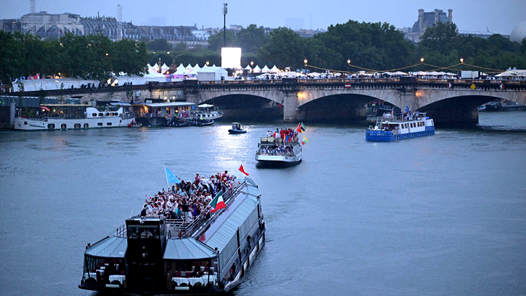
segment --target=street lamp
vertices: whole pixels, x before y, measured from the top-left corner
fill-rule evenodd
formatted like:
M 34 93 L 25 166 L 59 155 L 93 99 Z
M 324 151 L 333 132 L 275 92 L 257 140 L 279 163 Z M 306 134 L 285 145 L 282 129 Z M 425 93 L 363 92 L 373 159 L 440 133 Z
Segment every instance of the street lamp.
M 351 59 L 347 59 L 347 63 L 350 67 L 351 63 Z
M 205 63 L 206 66 L 209 66 L 210 61 L 209 63 L 208 59 Z
M 424 57 L 421 57 L 420 60 L 421 63 L 424 63 Z
M 464 59 L 463 58 L 459 58 L 461 59 L 459 60 L 462 65 L 464 63 Z
M 307 66 L 308 62 L 308 59 L 306 58 L 305 57 L 303 61 L 305 66 Z
M 250 61 L 250 66 L 253 67 L 254 65 L 254 61 Z

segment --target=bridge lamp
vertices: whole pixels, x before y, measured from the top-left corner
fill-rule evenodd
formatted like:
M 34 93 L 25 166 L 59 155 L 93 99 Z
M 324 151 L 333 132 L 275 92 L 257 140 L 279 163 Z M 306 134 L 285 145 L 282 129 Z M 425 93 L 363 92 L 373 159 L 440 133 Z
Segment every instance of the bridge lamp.
M 421 63 L 424 63 L 424 57 L 421 57 L 420 60 Z
M 464 59 L 462 58 L 459 59 L 459 60 L 462 65 L 464 63 Z

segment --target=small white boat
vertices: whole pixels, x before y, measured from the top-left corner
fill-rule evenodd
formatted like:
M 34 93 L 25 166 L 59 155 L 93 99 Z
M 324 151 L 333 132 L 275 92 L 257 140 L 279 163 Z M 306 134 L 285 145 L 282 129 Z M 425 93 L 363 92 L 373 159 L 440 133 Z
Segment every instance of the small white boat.
M 290 166 L 298 164 L 302 161 L 302 145 L 298 142 L 297 137 L 287 142 L 280 138 L 276 138 L 271 136 L 272 137 L 265 137 L 261 138 L 255 158 L 258 163 L 258 167 L 271 166 Z
M 233 122 L 232 124 L 232 128 L 228 130 L 229 134 L 243 134 L 247 132 L 246 130 L 242 128 L 241 124 L 237 122 Z

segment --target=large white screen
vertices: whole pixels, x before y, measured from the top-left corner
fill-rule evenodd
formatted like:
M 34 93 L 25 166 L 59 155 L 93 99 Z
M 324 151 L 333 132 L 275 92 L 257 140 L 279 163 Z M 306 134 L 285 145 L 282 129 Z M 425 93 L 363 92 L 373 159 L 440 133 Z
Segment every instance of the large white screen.
M 224 68 L 228 68 L 237 69 L 241 68 L 241 48 L 235 47 L 224 47 L 222 48 L 221 49 L 221 67 Z

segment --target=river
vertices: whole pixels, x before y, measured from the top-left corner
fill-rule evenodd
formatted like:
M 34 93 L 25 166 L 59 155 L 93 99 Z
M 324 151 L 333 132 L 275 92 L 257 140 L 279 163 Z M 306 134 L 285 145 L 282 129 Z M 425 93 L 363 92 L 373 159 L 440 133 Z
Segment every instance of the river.
M 0 208 L 1 224 L 0 247 L 0 295 L 92 295 L 78 288 L 81 277 L 85 244 L 100 239 L 141 209 L 145 196 L 165 186 L 164 166 L 188 180 L 197 173 L 209 174 L 226 169 L 235 173 L 241 163 L 260 186 L 267 229 L 267 244 L 236 295 L 525 295 L 526 289 L 526 112 L 480 113 L 481 130 L 438 130 L 435 136 L 390 143 L 369 143 L 364 141 L 364 128 L 355 126 L 307 125 L 308 142 L 304 147 L 303 161 L 299 166 L 283 169 L 256 169 L 254 157 L 258 138 L 276 126 L 272 123 L 248 125 L 248 134 L 231 136 L 227 132 L 229 125 L 223 124 L 200 128 L 134 129 L 114 129 L 44 132 L 0 131 Z

